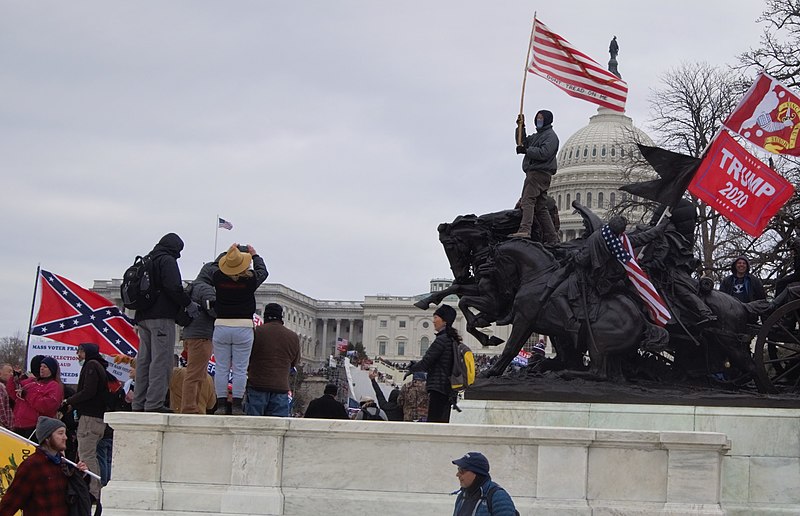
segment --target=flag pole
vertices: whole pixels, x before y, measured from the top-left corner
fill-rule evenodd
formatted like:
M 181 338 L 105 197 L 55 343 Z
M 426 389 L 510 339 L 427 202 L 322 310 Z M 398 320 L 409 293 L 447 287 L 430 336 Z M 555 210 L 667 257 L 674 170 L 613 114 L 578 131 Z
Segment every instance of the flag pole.
M 27 368 L 29 359 L 28 352 L 30 344 L 31 330 L 35 307 L 35 302 L 38 289 L 40 272 L 41 268 L 40 264 L 37 264 L 36 276 L 29 320 L 29 322 L 26 333 L 25 363 L 21 365 L 24 369 Z
M 7 435 L 8 437 L 12 437 L 18 440 L 23 441 L 27 444 L 37 448 L 40 446 L 36 443 L 1 426 L 0 427 L 0 432 Z M 74 467 L 77 469 L 77 464 L 71 461 L 62 455 L 61 460 Z M 92 472 L 87 469 L 85 473 L 98 480 L 98 481 L 102 480 L 100 476 Z
M 217 255 L 217 243 L 219 224 L 219 216 L 217 213 L 215 224 L 215 232 L 214 247 L 214 251 L 212 257 L 212 261 L 214 261 Z
M 530 61 L 531 48 L 535 33 L 536 21 L 536 12 L 535 10 L 530 38 L 523 70 L 524 74 L 522 84 L 520 104 L 517 132 L 517 145 L 522 145 L 522 128 L 524 125 L 524 98 L 528 73 L 528 65 Z

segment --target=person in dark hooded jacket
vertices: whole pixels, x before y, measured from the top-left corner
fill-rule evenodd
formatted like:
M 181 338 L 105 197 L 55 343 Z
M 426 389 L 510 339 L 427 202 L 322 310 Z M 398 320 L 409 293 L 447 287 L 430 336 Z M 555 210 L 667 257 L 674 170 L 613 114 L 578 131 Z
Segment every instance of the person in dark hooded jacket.
M 535 219 L 541 233 L 543 243 L 553 244 L 558 242 L 558 236 L 547 206 L 547 193 L 551 180 L 557 169 L 557 162 L 556 157 L 559 146 L 559 140 L 552 128 L 553 114 L 545 109 L 536 113 L 535 121 L 537 133 L 526 136 L 523 115 L 519 115 L 518 119 L 517 140 L 517 154 L 524 154 L 522 165 L 523 170 L 526 176 L 521 196 L 516 206 L 522 210 L 522 218 L 518 231 L 510 236 L 517 237 L 530 238 L 534 220 Z
M 179 311 L 185 309 L 193 317 L 197 315 L 198 307 L 189 297 L 184 290 L 177 262 L 184 245 L 178 234 L 170 233 L 163 237 L 150 253 L 153 262 L 154 276 L 153 280 L 159 291 L 154 304 L 147 309 L 137 310 L 134 319 L 139 328 L 140 343 L 137 358 L 136 390 L 132 406 L 132 411 L 142 411 L 157 412 L 168 411 L 164 406 L 172 369 L 176 332 L 175 321 Z
M 378 406 L 384 411 L 389 421 L 403 421 L 403 409 L 398 403 L 398 398 L 400 393 L 399 389 L 395 388 L 391 391 L 388 400 L 386 398 L 381 388 L 376 380 L 378 376 L 377 371 L 371 371 L 369 374 L 372 386 L 376 396 Z
M 750 267 L 749 260 L 744 256 L 738 256 L 731 265 L 731 274 L 724 278 L 720 285 L 720 291 L 726 293 L 735 297 L 745 304 L 755 300 L 767 299 L 762 282 L 758 277 L 750 274 Z
M 216 293 L 213 283 L 213 273 L 219 269 L 218 261 L 226 253 L 221 253 L 215 261 L 204 264 L 197 276 L 188 289 L 191 299 L 200 306 L 197 317 L 188 325 L 183 330 L 184 347 L 187 354 L 187 362 L 181 395 L 182 401 L 180 412 L 186 414 L 205 414 L 206 410 L 200 403 L 200 396 L 202 388 L 208 374 L 208 363 L 212 354 L 212 340 L 216 315 L 214 308 Z
M 78 454 L 81 461 L 85 462 L 90 471 L 99 474 L 100 468 L 97 456 L 97 444 L 104 436 L 106 429 L 103 417 L 106 411 L 106 399 L 105 395 L 108 391 L 106 369 L 109 363 L 99 354 L 99 345 L 92 343 L 83 343 L 78 346 L 78 358 L 82 365 L 77 387 L 76 393 L 65 400 L 65 404 L 77 411 L 79 417 L 77 430 Z M 99 481 L 92 478 L 89 488 L 91 494 L 99 501 L 101 485 Z

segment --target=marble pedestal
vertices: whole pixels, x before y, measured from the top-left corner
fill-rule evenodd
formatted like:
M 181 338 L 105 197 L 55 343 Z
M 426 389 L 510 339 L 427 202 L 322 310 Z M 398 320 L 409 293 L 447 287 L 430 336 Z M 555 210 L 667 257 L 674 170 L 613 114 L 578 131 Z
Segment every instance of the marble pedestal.
M 701 515 L 723 514 L 720 499 L 723 458 L 730 444 L 723 433 L 673 430 L 663 431 L 497 425 L 402 423 L 136 413 L 109 413 L 105 418 L 115 429 L 113 478 L 102 494 L 106 514 L 123 516 L 212 514 L 227 515 L 430 515 L 451 514 L 455 497 L 449 495 L 458 485 L 451 460 L 473 450 L 483 451 L 490 460 L 492 477 L 510 492 L 521 514 L 583 515 L 624 514 Z

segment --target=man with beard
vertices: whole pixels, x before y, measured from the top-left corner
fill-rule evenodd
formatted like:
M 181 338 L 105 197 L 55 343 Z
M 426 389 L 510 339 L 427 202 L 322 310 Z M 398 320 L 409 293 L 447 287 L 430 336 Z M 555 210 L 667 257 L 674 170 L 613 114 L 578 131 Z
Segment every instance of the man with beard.
M 21 509 L 25 516 L 68 516 L 67 489 L 70 475 L 79 474 L 63 461 L 63 453 L 66 449 L 67 438 L 65 425 L 61 421 L 44 416 L 39 416 L 35 432 L 40 444 L 32 454 L 20 464 L 11 483 L 0 501 L 0 516 L 11 516 Z M 84 472 L 88 469 L 85 463 L 80 462 L 77 465 L 80 472 Z

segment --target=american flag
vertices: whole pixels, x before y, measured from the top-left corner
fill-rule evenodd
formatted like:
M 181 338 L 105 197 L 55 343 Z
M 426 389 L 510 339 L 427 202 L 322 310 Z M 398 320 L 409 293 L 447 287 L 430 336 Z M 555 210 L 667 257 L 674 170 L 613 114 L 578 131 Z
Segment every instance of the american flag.
M 218 228 L 224 228 L 222 229 L 232 230 L 234 225 L 230 222 L 222 218 L 218 218 Z
M 628 89 L 626 83 L 583 53 L 574 48 L 567 40 L 552 31 L 538 19 L 534 19 L 534 32 L 531 51 L 532 57 L 527 70 L 546 79 L 570 95 L 616 111 L 624 112 Z
M 41 269 L 39 277 L 40 281 L 40 306 L 30 334 L 44 337 L 67 344 L 76 345 L 86 342 L 98 344 L 100 352 L 107 355 L 116 355 L 120 354 L 132 357 L 136 356 L 139 344 L 139 339 L 131 320 L 111 301 L 98 294 L 85 289 L 65 278 Z
M 607 246 L 611 253 L 618 259 L 625 269 L 627 276 L 650 311 L 651 317 L 656 324 L 663 327 L 667 324 L 671 317 L 670 313 L 645 271 L 639 266 L 634 257 L 634 251 L 626 234 L 618 236 L 611 230 L 608 224 L 602 227 L 601 232 Z

